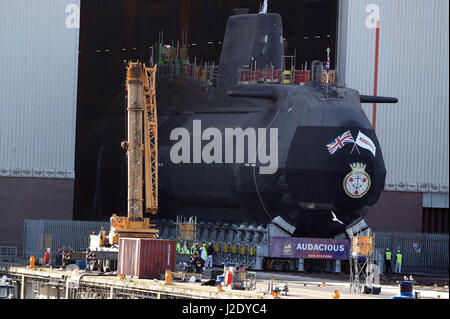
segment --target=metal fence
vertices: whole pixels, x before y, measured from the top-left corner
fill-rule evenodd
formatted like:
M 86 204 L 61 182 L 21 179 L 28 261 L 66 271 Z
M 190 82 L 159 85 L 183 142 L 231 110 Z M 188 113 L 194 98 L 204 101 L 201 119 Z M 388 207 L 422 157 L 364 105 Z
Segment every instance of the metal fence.
M 438 274 L 449 273 L 449 234 L 410 233 L 375 232 L 375 247 L 380 254 L 379 263 L 383 264 L 384 253 L 387 247 L 393 252 L 393 257 L 399 248 L 403 256 L 402 272 L 407 273 L 417 273 Z
M 206 223 L 201 221 L 196 224 L 196 232 L 195 237 L 197 242 L 206 243 L 211 243 L 215 249 L 214 262 L 215 265 L 234 263 L 246 268 L 256 268 L 258 260 L 257 257 L 258 246 L 262 243 L 268 244 L 268 240 L 266 228 L 262 225 L 230 224 L 222 224 Z M 177 239 L 176 222 L 172 220 L 158 220 L 156 223 L 160 233 L 160 238 L 175 240 Z
M 403 258 L 402 272 L 409 273 L 443 274 L 449 272 L 449 234 L 408 233 L 375 232 L 375 259 L 379 265 L 383 265 L 384 252 L 387 247 L 395 254 L 398 248 L 402 251 Z M 109 230 L 109 222 L 55 220 L 24 220 L 24 257 L 28 258 L 32 255 L 41 256 L 47 247 L 55 253 L 57 248 L 70 247 L 76 251 L 80 251 L 88 247 L 89 235 L 93 232 L 98 232 L 102 226 Z M 199 241 L 205 242 L 220 243 L 220 256 L 239 257 L 250 256 L 254 259 L 255 255 L 250 253 L 251 249 L 267 241 L 266 230 L 261 225 L 256 228 L 233 225 L 229 227 L 199 223 L 197 229 L 197 237 Z M 176 221 L 163 221 L 158 222 L 161 238 L 176 239 Z M 226 243 L 231 251 L 224 252 L 222 248 Z M 232 251 L 233 244 L 238 243 L 236 251 Z M 245 247 L 244 253 L 240 250 Z
M 157 78 L 170 78 L 179 77 L 187 79 L 201 80 L 206 82 L 207 81 L 218 80 L 219 76 L 219 70 L 218 66 L 213 63 L 205 63 L 199 65 L 195 63 L 193 64 L 189 63 L 181 64 L 170 63 L 168 64 L 158 65 L 157 74 Z
M 70 247 L 76 251 L 80 251 L 88 247 L 89 235 L 93 232 L 98 233 L 102 225 L 105 229 L 109 229 L 109 222 L 85 221 L 53 220 L 24 220 L 24 257 L 28 258 L 32 255 L 41 256 L 47 248 L 51 248 L 52 253 L 55 253 L 57 248 Z
M 17 256 L 17 246 L 0 246 L 0 261 L 14 261 Z

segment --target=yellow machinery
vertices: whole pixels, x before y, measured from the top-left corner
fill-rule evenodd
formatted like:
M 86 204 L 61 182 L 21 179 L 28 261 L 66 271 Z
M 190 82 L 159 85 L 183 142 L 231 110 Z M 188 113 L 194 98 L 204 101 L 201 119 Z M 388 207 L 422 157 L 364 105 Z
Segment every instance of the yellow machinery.
M 197 241 L 196 235 L 196 231 L 197 219 L 196 217 L 185 218 L 181 216 L 177 216 L 176 223 L 176 240 L 180 243 L 181 241 L 186 244 L 186 245 L 189 249 L 191 247 L 193 243 Z
M 375 263 L 374 256 L 374 248 L 375 244 L 374 235 L 369 229 L 363 234 L 359 234 L 356 236 L 350 233 L 351 241 L 350 268 L 350 289 L 352 293 L 360 293 L 362 292 L 367 293 L 375 291 L 380 287 L 374 287 L 379 285 L 379 276 L 378 267 Z
M 128 190 L 127 195 L 127 217 L 116 216 L 114 213 L 110 219 L 110 230 L 107 237 L 103 227 L 98 235 L 90 234 L 89 248 L 86 256 L 91 270 L 99 269 L 101 271 L 116 270 L 119 237 L 148 238 L 158 238 L 158 231 L 150 222 L 150 218 L 144 218 L 144 206 L 146 213 L 156 214 L 158 210 L 158 163 L 157 156 L 158 152 L 157 145 L 158 145 L 156 101 L 155 78 L 157 66 L 150 68 L 139 62 L 130 62 L 127 67 L 126 87 L 127 95 L 127 141 L 122 142 L 122 147 L 126 149 L 127 161 Z M 145 196 L 143 191 L 145 182 Z
M 369 257 L 373 255 L 373 237 L 371 236 L 360 236 L 358 237 L 352 237 L 352 252 L 353 252 L 358 256 Z
M 292 71 L 286 70 L 283 73 L 283 84 L 288 84 L 292 83 L 291 72 Z
M 222 248 L 222 252 L 226 254 L 228 254 L 230 251 L 230 247 L 229 243 L 223 243 Z
M 114 214 L 111 219 L 110 243 L 118 243 L 118 237 L 158 238 L 158 231 L 150 222 L 149 218 L 144 218 L 143 212 L 144 204 L 146 213 L 156 214 L 158 210 L 158 161 L 157 156 L 158 152 L 157 145 L 158 137 L 155 82 L 156 66 L 150 68 L 139 62 L 130 62 L 127 67 L 126 87 L 127 95 L 127 141 L 122 142 L 122 147 L 127 150 L 128 188 L 128 196 L 127 217 L 119 217 Z M 145 198 L 143 192 L 143 180 L 145 184 Z

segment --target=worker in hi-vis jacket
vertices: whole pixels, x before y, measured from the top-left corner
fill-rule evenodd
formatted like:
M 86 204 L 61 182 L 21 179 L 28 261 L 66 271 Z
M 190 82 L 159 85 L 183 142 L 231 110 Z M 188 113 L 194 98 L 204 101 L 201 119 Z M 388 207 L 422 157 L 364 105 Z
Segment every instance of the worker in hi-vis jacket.
M 392 273 L 391 263 L 392 257 L 392 252 L 388 249 L 390 248 L 386 248 L 385 257 L 385 273 Z
M 400 251 L 401 250 L 397 250 L 397 252 L 395 262 L 395 270 L 394 268 L 395 273 L 401 273 L 402 261 L 402 255 Z

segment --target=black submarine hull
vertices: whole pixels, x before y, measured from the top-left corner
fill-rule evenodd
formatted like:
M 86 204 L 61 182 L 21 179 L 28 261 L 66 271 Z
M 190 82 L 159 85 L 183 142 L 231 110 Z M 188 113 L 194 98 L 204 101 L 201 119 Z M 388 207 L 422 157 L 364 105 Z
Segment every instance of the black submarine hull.
M 386 172 L 380 146 L 375 133 L 362 109 L 358 92 L 347 88 L 338 89 L 339 97 L 331 98 L 324 95 L 312 85 L 300 86 L 268 85 L 238 85 L 218 90 L 211 99 L 196 80 L 178 80 L 161 81 L 158 98 L 159 116 L 159 154 L 160 216 L 168 218 L 178 215 L 196 215 L 203 221 L 238 223 L 267 223 L 279 216 L 295 228 L 295 236 L 330 237 L 345 231 L 345 227 L 363 218 L 377 201 L 384 186 Z M 254 146 L 246 135 L 244 150 L 244 160 L 237 164 L 236 153 L 232 163 L 226 163 L 225 152 L 225 130 L 239 127 L 243 131 L 265 129 L 268 136 L 272 130 L 277 130 L 276 149 L 276 171 L 270 174 L 261 174 L 260 168 L 268 167 L 257 160 L 253 166 L 248 155 L 248 148 Z M 193 131 L 195 123 L 201 133 L 212 127 L 222 133 L 218 136 L 222 139 L 222 157 L 215 157 L 218 162 L 206 163 L 202 158 L 194 160 L 195 142 L 199 144 L 202 151 L 213 140 L 210 136 L 204 139 Z M 362 163 L 370 179 L 370 187 L 366 194 L 359 198 L 350 197 L 345 190 L 344 179 L 352 170 L 350 164 Z M 375 156 L 368 150 L 356 147 L 353 143 L 346 144 L 334 154 L 330 154 L 327 145 L 348 130 L 354 138 L 361 132 L 375 144 L 377 150 Z M 181 140 L 180 136 L 171 139 L 171 135 L 181 128 L 189 133 L 189 160 L 175 164 L 170 152 Z M 231 92 L 270 92 L 276 100 L 229 96 Z M 260 142 L 258 146 L 270 154 L 270 139 L 267 135 L 264 145 Z M 332 221 L 332 210 L 342 223 Z
M 167 79 L 159 78 L 157 82 L 157 94 L 159 137 L 159 218 L 173 218 L 177 215 L 196 216 L 205 222 L 252 223 L 266 224 L 279 217 L 293 227 L 286 227 L 294 236 L 331 237 L 344 232 L 346 227 L 362 219 L 377 201 L 384 187 L 386 174 L 381 148 L 375 133 L 361 106 L 362 98 L 357 91 L 347 88 L 325 87 L 317 81 L 307 85 L 257 84 L 238 84 L 238 70 L 247 65 L 261 69 L 284 69 L 282 23 L 279 14 L 245 14 L 230 17 L 227 24 L 220 61 L 218 83 L 207 83 L 190 79 L 175 78 Z M 360 134 L 369 142 L 372 150 L 355 143 Z M 339 144 L 330 150 L 332 143 Z M 230 137 L 230 131 L 238 135 Z M 346 136 L 346 142 L 339 141 Z

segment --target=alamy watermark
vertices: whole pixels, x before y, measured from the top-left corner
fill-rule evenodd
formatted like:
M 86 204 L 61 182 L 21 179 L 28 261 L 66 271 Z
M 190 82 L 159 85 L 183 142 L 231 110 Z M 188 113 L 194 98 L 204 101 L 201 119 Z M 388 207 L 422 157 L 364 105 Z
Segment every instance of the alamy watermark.
M 178 141 L 171 146 L 170 155 L 170 159 L 174 164 L 187 163 L 221 164 L 244 163 L 248 166 L 255 166 L 259 162 L 259 173 L 264 175 L 277 173 L 278 165 L 278 128 L 270 128 L 269 133 L 266 128 L 247 128 L 244 130 L 241 128 L 225 128 L 223 133 L 218 128 L 210 127 L 202 131 L 201 120 L 193 120 L 192 137 L 189 130 L 181 127 L 173 129 L 170 135 L 170 141 Z M 202 141 L 207 141 L 209 142 L 202 147 Z M 267 140 L 270 144 L 267 148 Z
M 65 26 L 70 29 L 79 29 L 80 27 L 80 9 L 79 5 L 75 4 L 71 3 L 73 4 L 68 4 L 65 9 L 65 12 L 69 14 L 66 18 L 65 21 Z
M 370 29 L 377 28 L 377 25 L 380 20 L 380 9 L 378 5 L 376 4 L 370 4 L 366 6 L 366 13 L 370 14 L 367 16 L 365 21 L 366 27 Z

